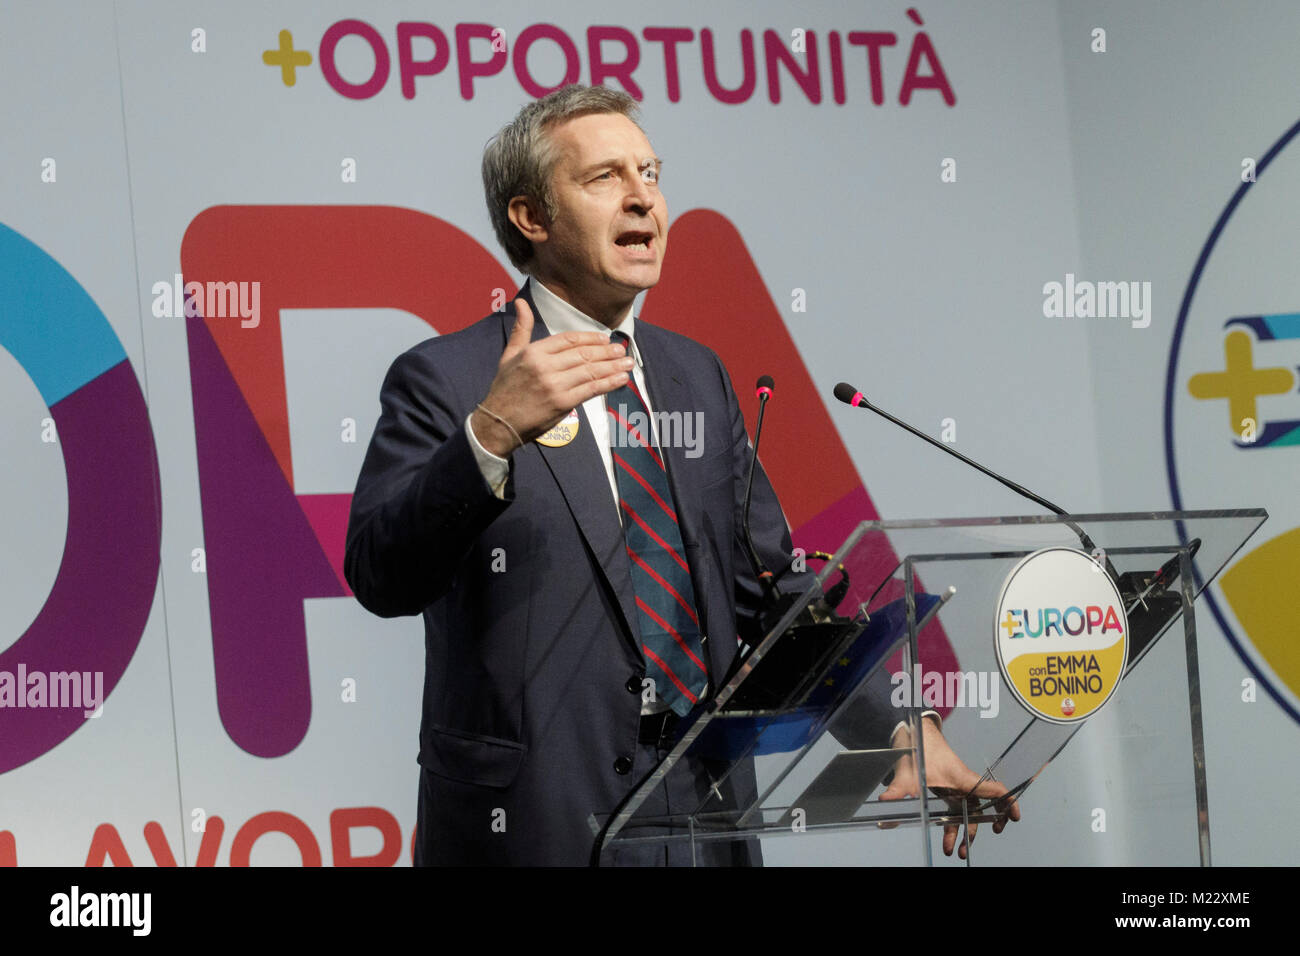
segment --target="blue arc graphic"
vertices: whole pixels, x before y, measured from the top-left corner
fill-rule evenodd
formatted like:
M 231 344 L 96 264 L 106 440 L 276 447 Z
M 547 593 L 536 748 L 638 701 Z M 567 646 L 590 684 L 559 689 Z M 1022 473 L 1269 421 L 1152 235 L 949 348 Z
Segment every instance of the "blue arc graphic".
M 1273 160 L 1300 132 L 1299 120 L 1274 143 L 1257 164 L 1255 180 L 1243 182 L 1235 191 L 1218 218 L 1198 257 L 1182 299 L 1174 330 L 1165 386 L 1164 419 L 1164 437 L 1166 464 L 1174 510 L 1184 509 L 1174 461 L 1173 412 L 1177 361 L 1188 314 L 1196 291 L 1209 258 L 1229 220 L 1249 190 L 1256 186 Z M 1300 713 L 1274 688 L 1270 679 L 1261 671 L 1228 624 L 1222 611 L 1209 589 L 1201 591 L 1215 619 L 1239 657 L 1276 702 L 1296 721 L 1300 724 Z M 1180 522 L 1178 526 L 1179 537 L 1186 544 L 1187 536 Z M 1197 574 L 1198 590 L 1204 584 Z

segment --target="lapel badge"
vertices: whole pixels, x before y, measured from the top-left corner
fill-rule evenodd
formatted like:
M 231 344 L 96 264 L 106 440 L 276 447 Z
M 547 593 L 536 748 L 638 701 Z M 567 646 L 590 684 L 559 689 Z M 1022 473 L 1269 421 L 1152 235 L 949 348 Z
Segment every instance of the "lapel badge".
M 548 447 L 562 447 L 568 444 L 577 436 L 579 429 L 579 420 L 578 411 L 575 407 L 559 423 L 535 440 L 539 443 Z

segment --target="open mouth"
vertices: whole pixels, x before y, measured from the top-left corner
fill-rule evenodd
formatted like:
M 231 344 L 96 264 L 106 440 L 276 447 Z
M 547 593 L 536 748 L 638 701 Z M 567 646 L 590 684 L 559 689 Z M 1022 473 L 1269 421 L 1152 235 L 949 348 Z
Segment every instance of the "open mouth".
M 615 241 L 616 245 L 633 252 L 650 252 L 655 237 L 652 233 L 639 231 L 630 231 L 620 234 Z

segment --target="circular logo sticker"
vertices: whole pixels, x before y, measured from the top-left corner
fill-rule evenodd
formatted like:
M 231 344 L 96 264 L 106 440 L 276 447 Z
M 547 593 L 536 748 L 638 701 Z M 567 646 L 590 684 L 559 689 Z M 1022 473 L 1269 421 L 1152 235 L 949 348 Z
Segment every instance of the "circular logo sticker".
M 1080 722 L 1098 711 L 1112 697 L 1127 664 L 1127 618 L 1117 587 L 1101 565 L 1085 552 L 1061 547 L 1039 550 L 1020 561 L 1005 580 L 996 610 L 994 640 L 1001 674 L 1022 705 L 1033 715 L 1052 722 L 1065 724 Z
M 570 443 L 578 434 L 580 420 L 576 406 L 559 423 L 535 440 L 539 443 L 549 447 L 561 447 Z

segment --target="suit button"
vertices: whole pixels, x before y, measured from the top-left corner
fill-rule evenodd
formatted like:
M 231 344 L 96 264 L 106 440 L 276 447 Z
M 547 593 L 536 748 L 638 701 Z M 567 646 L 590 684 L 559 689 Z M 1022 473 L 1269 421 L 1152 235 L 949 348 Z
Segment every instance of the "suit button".
M 633 765 L 633 761 L 630 757 L 624 756 L 619 756 L 614 763 L 614 770 L 621 775 L 627 775 L 631 770 Z
M 638 694 L 642 691 L 642 679 L 639 675 L 633 674 L 628 680 L 625 686 L 629 693 Z

